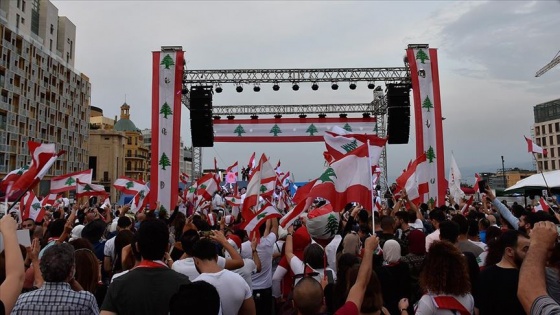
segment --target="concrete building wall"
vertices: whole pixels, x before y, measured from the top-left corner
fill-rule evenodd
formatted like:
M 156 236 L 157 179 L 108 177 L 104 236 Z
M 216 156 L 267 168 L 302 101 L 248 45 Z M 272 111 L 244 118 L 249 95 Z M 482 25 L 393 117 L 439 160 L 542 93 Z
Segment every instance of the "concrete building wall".
M 89 148 L 89 167 L 94 169 L 94 175 L 92 179 L 93 183 L 104 185 L 110 192 L 110 199 L 112 203 L 119 199 L 118 193 L 112 185 L 116 179 L 124 174 L 125 162 L 125 147 L 127 139 L 125 133 L 112 130 L 90 130 Z

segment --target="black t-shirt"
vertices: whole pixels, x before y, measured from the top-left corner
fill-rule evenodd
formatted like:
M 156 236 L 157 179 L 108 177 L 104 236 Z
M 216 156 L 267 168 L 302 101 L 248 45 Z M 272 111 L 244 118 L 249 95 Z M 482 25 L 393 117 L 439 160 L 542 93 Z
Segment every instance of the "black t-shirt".
M 102 305 L 101 310 L 105 310 L 114 312 L 120 315 L 125 314 L 135 314 L 166 315 L 169 311 L 169 302 L 171 298 L 179 289 L 181 285 L 190 283 L 188 277 L 175 271 L 165 267 L 159 268 L 153 268 L 137 267 L 126 274 L 114 280 L 109 287 Z
M 479 310 L 481 315 L 487 314 L 498 315 L 502 314 L 506 315 L 526 314 L 518 299 L 517 294 L 519 275 L 519 270 L 502 268 L 494 265 L 487 268 L 480 273 L 475 292 L 475 305 Z

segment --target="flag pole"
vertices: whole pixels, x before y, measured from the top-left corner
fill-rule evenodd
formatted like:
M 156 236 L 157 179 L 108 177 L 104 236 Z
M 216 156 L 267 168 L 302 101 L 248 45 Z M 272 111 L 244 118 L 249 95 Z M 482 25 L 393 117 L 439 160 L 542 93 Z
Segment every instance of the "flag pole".
M 371 201 L 371 206 L 372 222 L 372 226 L 375 230 L 375 222 L 374 209 L 373 211 L 374 205 L 374 200 L 373 189 L 374 191 L 373 182 L 373 177 L 372 173 L 373 173 L 370 148 L 371 148 L 370 144 L 370 140 L 368 138 L 367 142 L 368 150 L 368 157 L 369 171 L 368 169 L 370 180 L 370 185 L 371 193 L 370 191 Z M 380 211 L 380 209 L 377 210 Z
M 543 172 L 541 168 L 541 176 L 542 176 L 547 189 L 547 191 L 550 197 L 551 195 L 552 197 L 552 194 L 550 190 L 550 188 L 547 182 Z M 534 158 L 536 163 L 537 163 L 537 167 L 538 166 L 538 162 L 536 157 L 536 153 L 532 152 Z

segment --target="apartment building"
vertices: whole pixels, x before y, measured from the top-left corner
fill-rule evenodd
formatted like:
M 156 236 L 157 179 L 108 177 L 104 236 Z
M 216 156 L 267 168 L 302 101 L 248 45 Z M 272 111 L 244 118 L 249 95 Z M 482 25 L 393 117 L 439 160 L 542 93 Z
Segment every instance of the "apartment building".
M 91 85 L 87 76 L 77 71 L 74 67 L 76 27 L 67 17 L 58 16 L 58 10 L 49 0 L 17 0 L 9 1 L 1 0 L 0 6 L 0 176 L 29 162 L 30 158 L 26 144 L 30 140 L 42 142 L 56 143 L 58 149 L 65 150 L 66 154 L 59 159 L 41 184 L 39 193 L 44 196 L 49 188 L 48 177 L 83 170 L 88 167 L 88 126 Z
M 537 144 L 547 150 L 548 154 L 544 156 L 540 154 L 536 154 L 537 166 L 537 171 L 550 171 L 560 169 L 560 99 L 550 101 L 534 106 L 534 139 Z

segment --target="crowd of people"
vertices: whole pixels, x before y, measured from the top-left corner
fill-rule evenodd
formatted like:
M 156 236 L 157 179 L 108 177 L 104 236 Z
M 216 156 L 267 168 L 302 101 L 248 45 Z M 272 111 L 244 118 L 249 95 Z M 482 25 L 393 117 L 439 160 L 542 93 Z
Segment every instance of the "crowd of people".
M 229 206 L 219 202 L 220 212 L 211 221 L 205 213 L 178 210 L 179 206 L 171 212 L 147 210 L 132 215 L 126 205 L 116 209 L 85 205 L 49 209 L 41 223 L 28 219 L 19 224 L 8 214 L 0 219 L 3 249 L 0 254 L 0 313 L 23 314 L 279 314 L 313 315 L 318 314 L 560 314 L 560 251 L 557 206 L 549 212 L 533 212 L 523 205 L 502 203 L 488 187 L 484 196 L 470 207 L 454 203 L 450 197 L 446 206 L 436 207 L 432 204 L 415 205 L 403 191 L 397 199 L 392 198 L 381 210 L 372 212 L 353 202 L 331 216 L 325 200 L 317 200 L 292 225 L 282 228 L 277 217 L 267 220 L 250 233 L 244 230 L 241 216 L 228 221 Z M 337 219 L 334 234 L 317 235 L 315 213 Z M 28 229 L 32 242 L 28 248 L 18 244 L 17 229 Z

